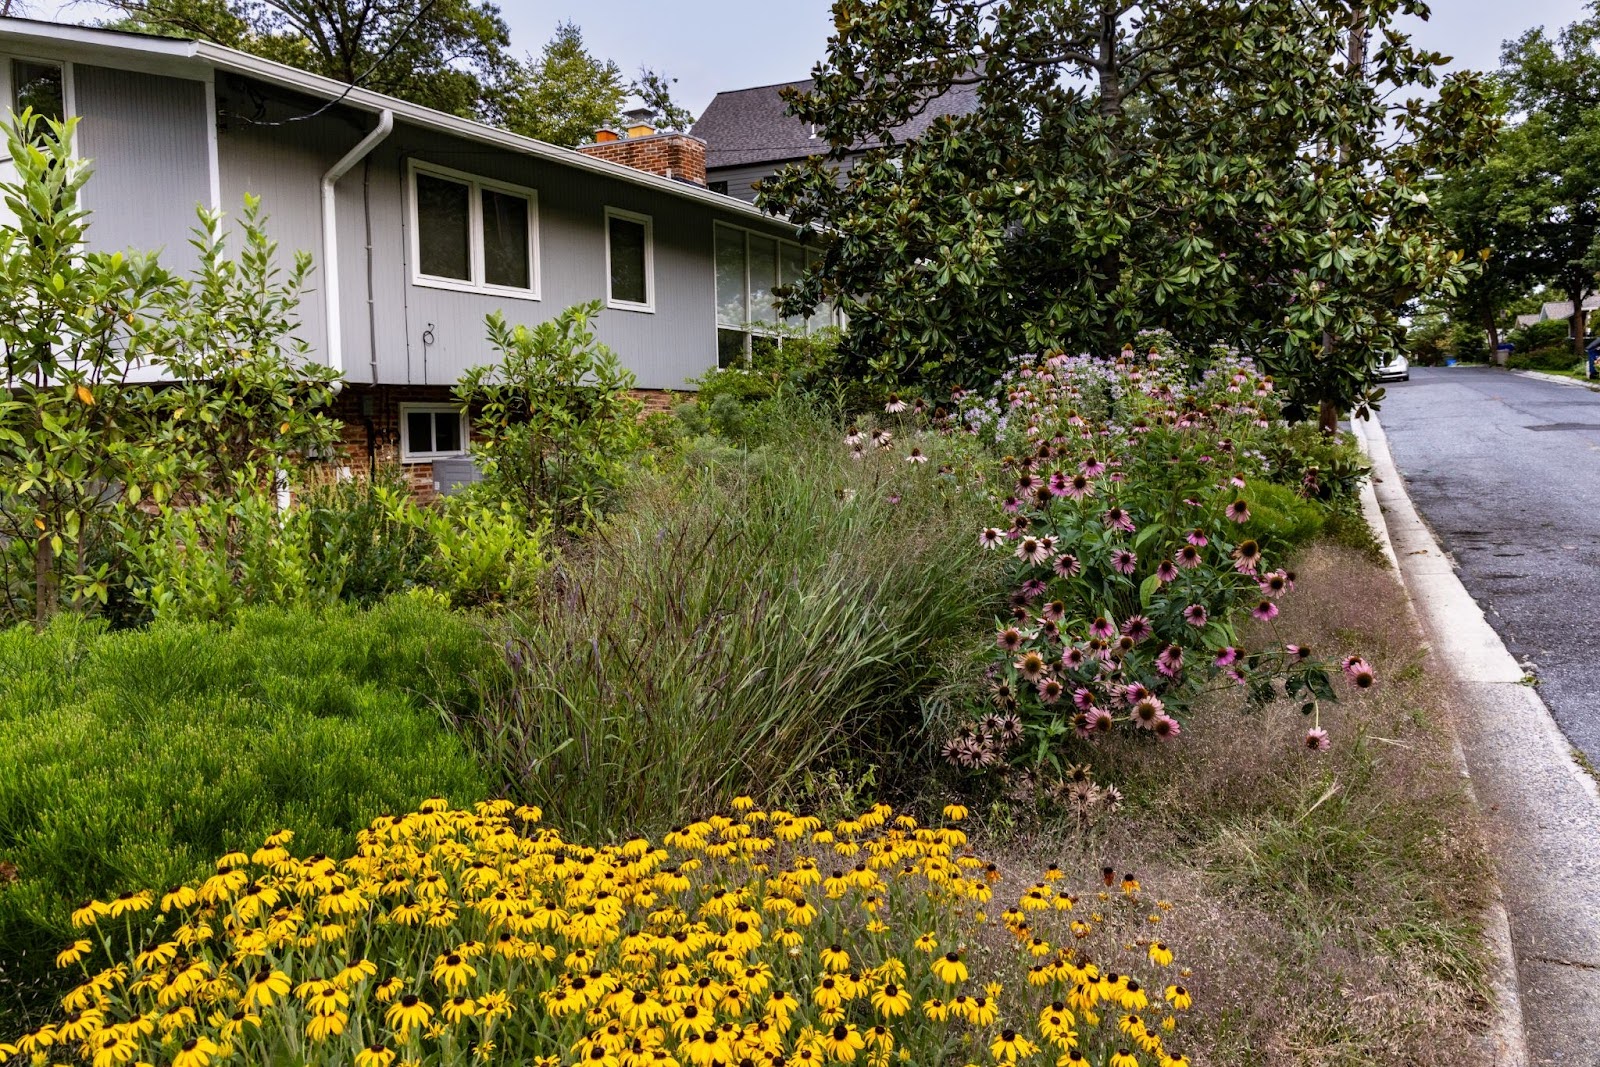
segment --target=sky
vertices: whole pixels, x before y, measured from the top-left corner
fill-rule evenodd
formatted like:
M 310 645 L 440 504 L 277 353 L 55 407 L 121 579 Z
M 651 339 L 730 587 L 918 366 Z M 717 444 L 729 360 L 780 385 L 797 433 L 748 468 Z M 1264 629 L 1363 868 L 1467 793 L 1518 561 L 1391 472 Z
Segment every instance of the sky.
M 517 52 L 537 52 L 559 22 L 570 20 L 581 26 L 592 53 L 614 59 L 630 77 L 643 65 L 675 77 L 674 98 L 698 115 L 718 90 L 749 87 L 804 78 L 823 55 L 831 26 L 828 0 L 498 0 Z M 1433 16 L 1427 23 L 1405 20 L 1418 44 L 1454 57 L 1456 68 L 1487 69 L 1497 66 L 1501 43 L 1538 24 L 1556 29 L 1582 16 L 1586 0 L 1432 0 Z M 90 23 L 102 13 L 92 0 L 34 0 L 28 7 L 35 16 Z

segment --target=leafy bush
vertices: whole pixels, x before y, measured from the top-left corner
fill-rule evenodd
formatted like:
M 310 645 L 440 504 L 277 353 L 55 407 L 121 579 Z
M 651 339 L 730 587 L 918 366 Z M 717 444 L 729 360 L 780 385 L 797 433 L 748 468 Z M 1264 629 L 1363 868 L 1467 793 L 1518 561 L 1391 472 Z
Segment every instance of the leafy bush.
M 365 611 L 251 610 L 227 628 L 208 623 L 158 624 L 147 630 L 106 633 L 103 624 L 62 617 L 41 634 L 17 627 L 0 635 L 0 861 L 14 865 L 17 881 L 0 881 L 0 944 L 5 947 L 4 1011 L 24 1013 L 77 902 L 133 884 L 169 885 L 201 874 L 217 854 L 243 847 L 288 824 L 297 827 L 307 848 L 333 852 L 349 847 L 354 832 L 381 812 L 404 810 L 440 789 L 471 798 L 486 791 L 481 772 L 430 705 L 460 713 L 475 697 L 464 676 L 493 662 L 494 651 L 474 624 L 425 601 L 402 596 Z
M 610 522 L 559 560 L 509 622 L 511 678 L 490 688 L 482 712 L 466 724 L 511 796 L 544 806 L 562 826 L 597 832 L 660 828 L 752 784 L 773 796 L 795 787 L 808 769 L 830 758 L 899 750 L 916 724 L 914 700 L 939 673 L 945 646 L 971 633 L 990 576 L 969 533 L 982 502 L 930 468 L 886 451 L 852 464 L 826 442 L 837 431 L 812 423 L 811 443 L 752 453 L 701 453 L 705 465 L 650 478 Z
M 1514 344 L 1516 354 L 1565 345 L 1570 355 L 1571 348 L 1569 339 L 1571 327 L 1567 320 L 1544 320 L 1511 331 L 1507 336 L 1507 340 Z
M 1507 366 L 1513 369 L 1534 370 L 1549 372 L 1569 372 L 1582 369 L 1582 363 L 1574 356 L 1570 342 L 1563 340 L 1560 344 L 1526 351 L 1514 351 L 1508 359 Z
M 926 828 L 882 805 L 829 827 L 813 817 L 757 810 L 743 797 L 734 811 L 672 831 L 659 848 L 644 838 L 595 849 L 536 826 L 539 810 L 497 801 L 455 811 L 438 799 L 407 815 L 382 817 L 361 835 L 359 855 L 340 861 L 304 852 L 288 830 L 219 859 L 212 876 L 178 887 L 154 886 L 83 904 L 74 915 L 83 935 L 60 954 L 60 967 L 85 982 L 64 999 L 63 1017 L 0 1047 L 0 1056 L 42 1049 L 102 1067 L 108 1054 L 202 1067 L 212 1059 L 390 1067 L 399 1056 L 418 1063 L 496 1062 L 536 1065 L 854 1063 L 1017 1062 L 1059 1056 L 1062 1063 L 1188 1067 L 1167 1045 L 1193 998 L 1172 974 L 1172 949 L 1151 935 L 1150 903 L 1131 874 L 1091 906 L 1069 891 L 1054 866 L 1030 889 L 1017 885 L 992 940 L 978 917 L 1004 875 L 965 848 L 967 836 L 955 828 Z M 147 1022 L 176 1015 L 187 1021 L 172 1037 Z M 82 1007 L 97 1009 L 78 1035 Z
M 635 381 L 610 349 L 597 341 L 588 321 L 600 311 L 598 301 L 565 309 L 555 319 L 530 327 L 508 326 L 498 311 L 487 318 L 490 346 L 500 355 L 497 363 L 468 369 L 455 390 L 458 398 L 477 415 L 473 453 L 483 465 L 483 481 L 471 489 L 472 496 L 517 508 L 532 529 L 548 523 L 558 528 L 575 530 L 592 522 L 608 499 L 616 492 L 645 440 L 638 421 L 642 405 L 631 393 Z

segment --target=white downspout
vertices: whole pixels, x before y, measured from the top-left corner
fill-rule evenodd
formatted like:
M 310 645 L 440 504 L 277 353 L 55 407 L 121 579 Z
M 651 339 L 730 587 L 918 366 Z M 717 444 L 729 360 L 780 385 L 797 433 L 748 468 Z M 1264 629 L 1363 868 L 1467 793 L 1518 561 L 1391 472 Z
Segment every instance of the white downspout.
M 321 179 L 322 236 L 323 240 L 322 269 L 327 340 L 326 347 L 329 367 L 342 375 L 344 371 L 340 310 L 338 254 L 336 224 L 336 182 L 392 131 L 394 120 L 393 111 L 386 108 L 378 112 L 378 125 L 327 171 Z M 334 388 L 342 388 L 342 383 Z

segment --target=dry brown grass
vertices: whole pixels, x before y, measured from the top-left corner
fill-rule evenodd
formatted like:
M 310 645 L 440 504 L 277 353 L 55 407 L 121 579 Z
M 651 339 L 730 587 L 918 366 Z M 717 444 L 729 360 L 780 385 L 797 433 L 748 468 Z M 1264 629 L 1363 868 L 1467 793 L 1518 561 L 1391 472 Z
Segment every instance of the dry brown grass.
M 1155 753 L 1146 745 L 1111 747 L 1096 763 L 1097 778 L 1123 786 L 1131 801 L 1101 841 L 1088 846 L 1040 830 L 1023 834 L 1001 850 L 1020 874 L 1078 849 L 1081 869 L 1110 864 L 1137 872 L 1145 888 L 1177 904 L 1162 932 L 1192 974 L 1197 1006 L 1185 1043 L 1194 1062 L 1224 1065 L 1472 1064 L 1489 1060 L 1475 1051 L 1488 1016 L 1477 918 L 1486 900 L 1487 865 L 1469 799 L 1451 760 L 1445 699 L 1426 671 L 1425 651 L 1392 573 L 1355 551 L 1321 545 L 1298 560 L 1300 585 L 1277 624 L 1277 639 L 1308 642 L 1328 656 L 1360 651 L 1380 672 L 1378 689 L 1321 711 L 1335 748 L 1317 756 L 1299 746 L 1307 724 L 1294 701 L 1252 711 L 1230 692 L 1189 713 L 1181 742 Z

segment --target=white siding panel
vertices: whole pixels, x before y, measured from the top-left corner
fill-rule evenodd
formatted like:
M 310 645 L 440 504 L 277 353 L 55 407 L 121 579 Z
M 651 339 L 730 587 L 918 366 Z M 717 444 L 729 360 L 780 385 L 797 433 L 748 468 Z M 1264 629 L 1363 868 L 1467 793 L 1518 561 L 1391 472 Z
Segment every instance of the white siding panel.
M 84 204 L 91 212 L 90 246 L 104 251 L 161 251 L 163 264 L 183 272 L 195 263 L 188 237 L 196 222 L 196 208 L 210 202 L 210 176 L 207 125 L 210 120 L 204 82 L 80 64 L 74 64 L 75 103 L 82 120 L 78 130 L 78 151 L 93 162 L 94 174 L 84 192 Z

